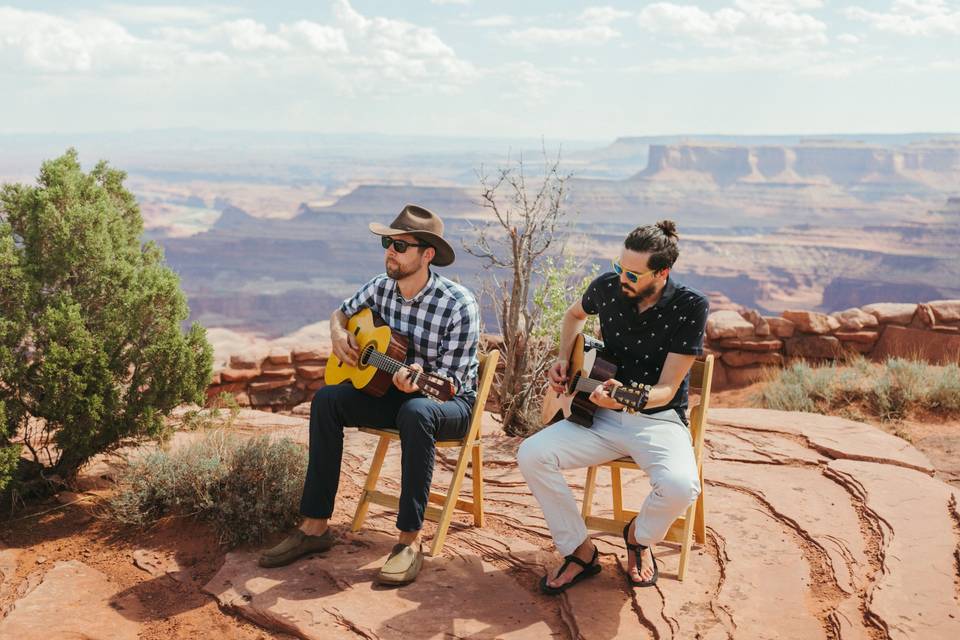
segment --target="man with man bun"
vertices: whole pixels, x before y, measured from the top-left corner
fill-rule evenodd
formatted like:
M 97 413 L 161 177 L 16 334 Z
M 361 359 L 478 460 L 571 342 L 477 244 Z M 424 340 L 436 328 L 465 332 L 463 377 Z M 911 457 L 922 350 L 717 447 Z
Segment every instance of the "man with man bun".
M 600 571 L 597 549 L 589 536 L 572 493 L 563 476 L 563 470 L 588 467 L 629 455 L 650 477 L 651 490 L 637 517 L 626 526 L 623 533 L 628 551 L 628 581 L 631 586 L 652 586 L 658 579 L 658 566 L 651 547 L 661 541 L 671 525 L 700 494 L 699 476 L 686 415 L 689 371 L 696 357 L 701 354 L 709 303 L 703 294 L 672 279 L 671 270 L 679 255 L 677 230 L 674 221 L 666 220 L 636 228 L 626 238 L 612 271 L 600 275 L 591 283 L 581 299 L 570 306 L 564 316 L 558 358 L 547 373 L 552 389 L 563 393 L 571 350 L 589 315 L 599 314 L 605 356 L 618 364 L 617 376 L 595 389 L 589 399 L 598 406 L 590 429 L 564 419 L 527 438 L 518 451 L 518 466 L 544 512 L 554 543 L 566 560 L 554 576 L 545 576 L 539 585 L 542 592 L 553 596 Z M 629 414 L 610 396 L 614 387 L 636 383 L 646 396 L 639 411 Z

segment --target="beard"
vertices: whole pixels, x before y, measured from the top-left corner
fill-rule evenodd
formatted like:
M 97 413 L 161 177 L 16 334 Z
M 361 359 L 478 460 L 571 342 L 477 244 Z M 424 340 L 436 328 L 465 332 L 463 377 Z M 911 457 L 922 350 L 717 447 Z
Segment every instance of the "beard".
M 628 301 L 638 303 L 650 298 L 656 293 L 656 285 L 652 283 L 637 292 L 625 285 L 621 284 L 620 293 L 622 297 Z
M 402 279 L 412 274 L 417 271 L 416 267 L 403 268 L 399 263 L 386 259 L 385 262 L 385 269 L 389 278 L 396 280 Z

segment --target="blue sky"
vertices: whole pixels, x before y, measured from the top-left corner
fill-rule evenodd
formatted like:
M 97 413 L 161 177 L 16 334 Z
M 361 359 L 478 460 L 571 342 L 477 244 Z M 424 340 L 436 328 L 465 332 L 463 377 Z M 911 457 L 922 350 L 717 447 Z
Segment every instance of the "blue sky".
M 179 5 L 131 2 L 0 2 L 0 133 L 87 132 L 180 127 L 496 137 L 513 136 L 600 140 L 626 135 L 685 133 L 791 133 L 960 131 L 960 0 L 738 0 L 590 3 L 530 1 L 452 0 L 184 3 Z

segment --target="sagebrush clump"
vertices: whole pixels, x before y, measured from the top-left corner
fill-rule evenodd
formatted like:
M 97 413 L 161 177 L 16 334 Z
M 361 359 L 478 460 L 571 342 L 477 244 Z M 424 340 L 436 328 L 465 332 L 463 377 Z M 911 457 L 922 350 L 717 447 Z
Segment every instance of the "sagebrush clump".
M 299 503 L 307 462 L 307 451 L 289 438 L 272 441 L 267 437 L 243 439 L 218 430 L 207 434 L 198 442 L 169 451 L 155 450 L 133 460 L 121 476 L 118 489 L 109 503 L 110 515 L 121 522 L 143 526 L 166 516 L 192 517 L 214 523 L 223 544 L 231 546 L 247 541 L 258 542 L 270 533 L 290 527 L 297 521 Z
M 804 362 L 797 362 L 773 374 L 760 392 L 757 401 L 763 407 L 774 409 L 823 413 L 838 413 L 855 416 L 862 411 L 886 421 L 902 420 L 915 412 L 931 412 L 949 416 L 960 413 L 960 366 L 954 364 L 939 366 L 920 361 L 892 357 L 881 363 L 874 363 L 860 357 L 848 362 L 814 366 Z

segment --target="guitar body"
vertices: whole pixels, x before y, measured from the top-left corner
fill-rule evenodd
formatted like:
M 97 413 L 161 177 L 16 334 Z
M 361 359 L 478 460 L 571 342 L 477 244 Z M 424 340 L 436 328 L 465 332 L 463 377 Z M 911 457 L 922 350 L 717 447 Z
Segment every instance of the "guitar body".
M 578 334 L 575 341 L 568 366 L 568 379 L 567 390 L 563 393 L 558 393 L 549 388 L 543 400 L 541 418 L 544 425 L 551 424 L 562 419 L 568 419 L 587 428 L 592 425 L 595 412 L 599 407 L 589 400 L 589 393 L 574 391 L 580 378 L 590 378 L 596 380 L 607 380 L 616 376 L 617 366 L 601 357 L 597 348 L 585 349 L 584 335 Z
M 392 385 L 392 374 L 367 364 L 368 350 L 374 350 L 401 362 L 406 358 L 407 342 L 404 337 L 395 335 L 387 325 L 368 308 L 364 308 L 348 320 L 347 329 L 354 334 L 359 345 L 361 354 L 357 367 L 353 367 L 339 360 L 336 355 L 331 354 L 326 365 L 325 380 L 327 385 L 338 384 L 348 380 L 356 388 L 374 397 L 382 397 Z

